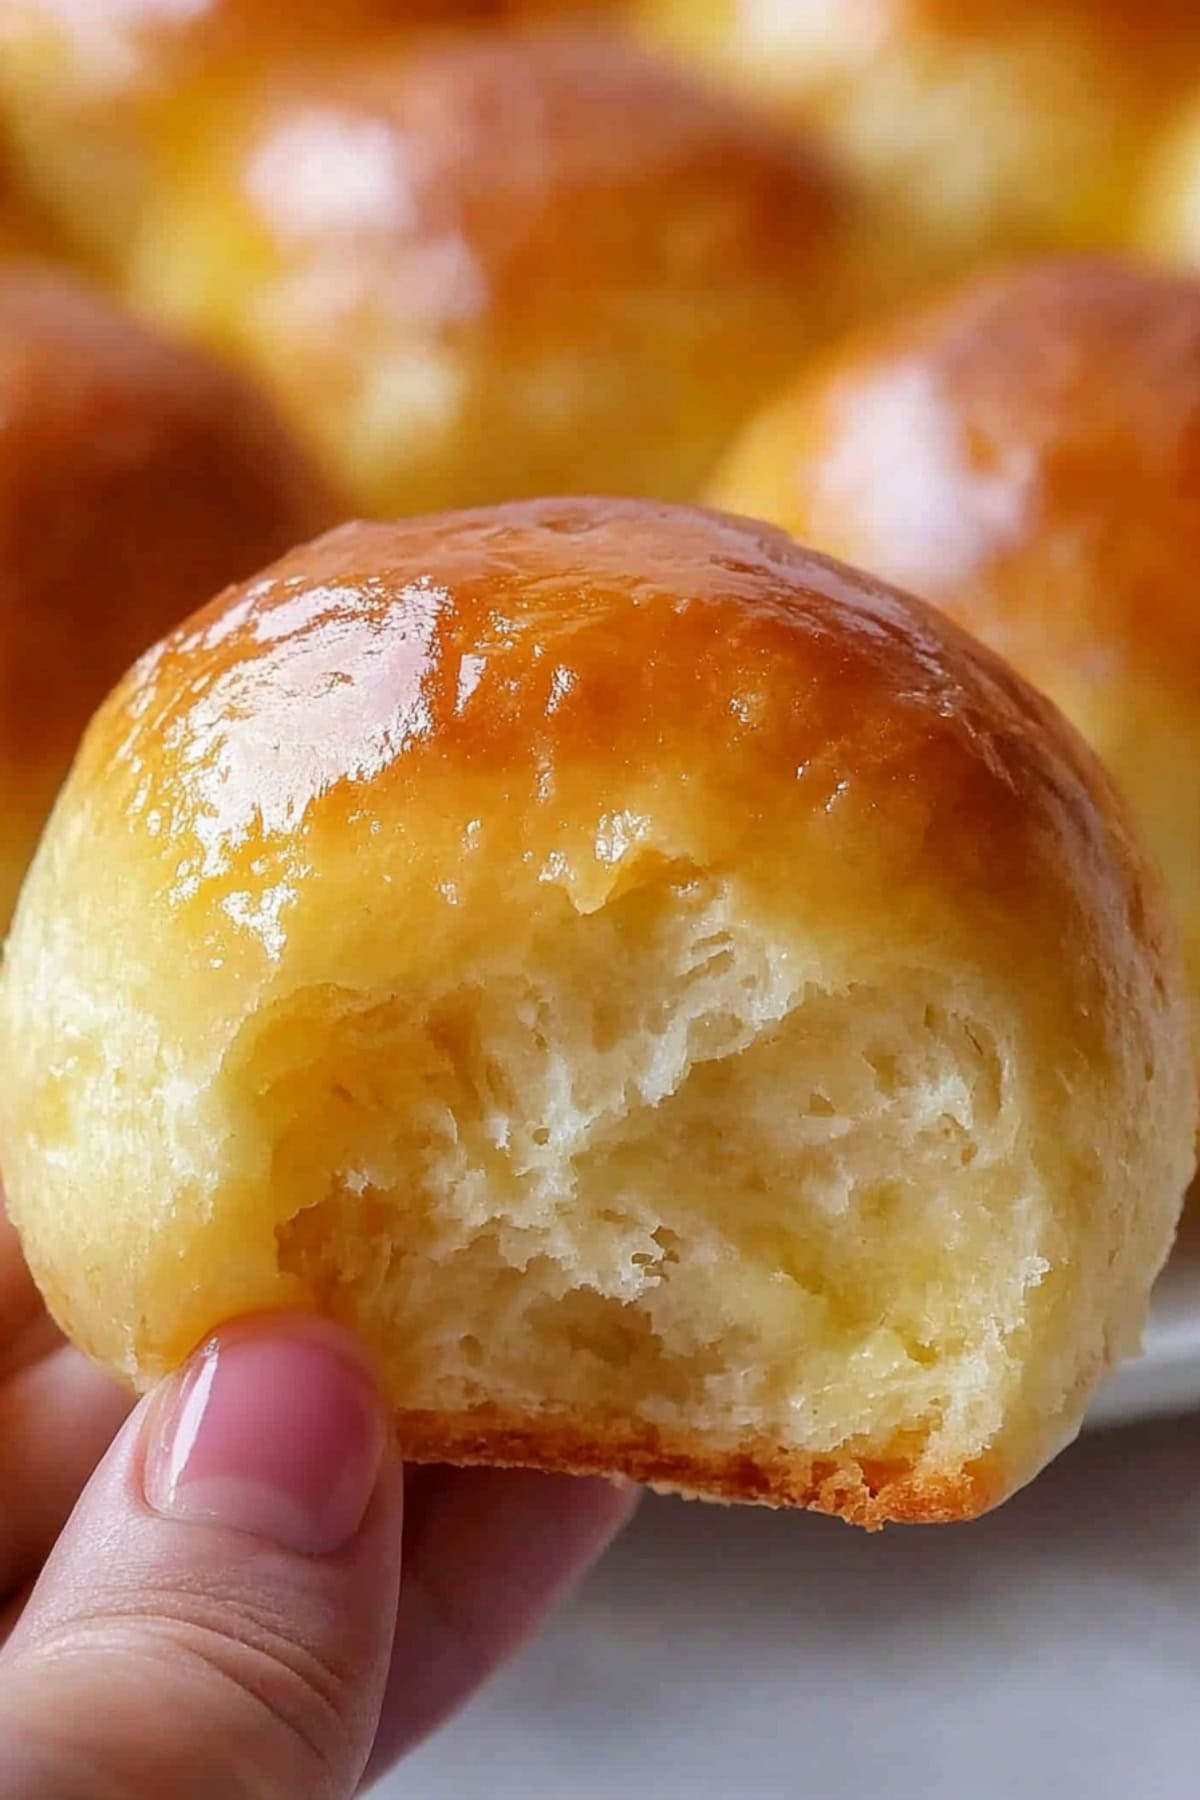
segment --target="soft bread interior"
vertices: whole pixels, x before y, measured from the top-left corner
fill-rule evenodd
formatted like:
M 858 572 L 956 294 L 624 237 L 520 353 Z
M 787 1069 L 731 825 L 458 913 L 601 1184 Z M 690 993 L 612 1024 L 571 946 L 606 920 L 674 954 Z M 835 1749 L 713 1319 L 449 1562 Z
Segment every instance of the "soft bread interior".
M 823 985 L 800 947 L 787 950 L 743 916 L 724 883 L 667 863 L 653 876 L 588 914 L 549 896 L 532 941 L 514 955 L 498 943 L 481 964 L 418 995 L 318 987 L 296 993 L 245 1030 L 225 1069 L 235 1093 L 255 1095 L 236 1136 L 271 1195 L 280 1270 L 367 1333 L 385 1362 L 397 1407 L 457 1414 L 485 1404 L 526 1420 L 562 1413 L 612 1426 L 638 1421 L 719 1446 L 758 1436 L 798 1452 L 888 1455 L 954 1467 L 987 1446 L 1028 1380 L 1027 1334 L 1058 1241 L 1027 1139 L 1009 1045 L 926 969 L 890 975 L 884 988 Z M 1057 1405 L 1071 1376 L 1049 1359 L 1041 1374 Z

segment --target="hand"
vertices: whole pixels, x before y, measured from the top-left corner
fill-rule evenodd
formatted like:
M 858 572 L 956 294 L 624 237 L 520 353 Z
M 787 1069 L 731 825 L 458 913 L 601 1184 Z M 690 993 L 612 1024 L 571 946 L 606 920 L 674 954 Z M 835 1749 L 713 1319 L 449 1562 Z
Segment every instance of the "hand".
M 417 1470 L 403 1482 L 371 1377 L 352 1342 L 326 1323 L 292 1316 L 239 1322 L 130 1414 L 128 1401 L 59 1337 L 40 1304 L 9 1228 L 0 1217 L 0 1585 L 9 1602 L 0 1619 L 0 1800 L 350 1800 L 365 1770 L 375 1775 L 446 1717 L 531 1630 L 628 1517 L 633 1496 L 607 1483 L 487 1471 Z

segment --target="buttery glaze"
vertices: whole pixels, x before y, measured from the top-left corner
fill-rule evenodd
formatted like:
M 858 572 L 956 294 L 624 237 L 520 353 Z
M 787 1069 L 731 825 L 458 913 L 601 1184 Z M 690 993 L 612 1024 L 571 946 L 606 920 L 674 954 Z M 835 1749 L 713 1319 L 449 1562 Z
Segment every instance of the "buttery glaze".
M 1192 574 L 1200 554 L 1200 281 L 1101 261 L 1056 263 L 973 282 L 944 301 L 847 345 L 750 426 L 713 483 L 722 503 L 776 520 L 836 555 L 851 557 L 951 612 L 972 630 L 1026 661 L 1048 633 L 1079 673 L 1106 680 L 1113 662 L 1147 664 L 1194 684 L 1200 677 L 1200 609 L 1193 603 Z
M 88 716 L 113 681 L 154 638 L 221 586 L 331 522 L 338 510 L 331 495 L 252 388 L 203 357 L 160 340 L 81 286 L 31 265 L 12 264 L 0 276 L 0 776 L 0 924 L 8 917 L 17 881 Z
M 1056 715 L 987 654 L 936 615 L 768 529 L 718 515 L 641 503 L 564 500 L 336 531 L 215 602 L 141 661 L 96 719 L 76 771 L 76 789 L 98 808 L 94 829 L 160 868 L 154 879 L 222 963 L 238 943 L 277 958 L 292 920 L 316 905 L 327 865 L 392 858 L 419 914 L 488 890 L 496 928 L 540 883 L 558 883 L 586 910 L 644 856 L 685 855 L 710 868 L 737 870 L 769 911 L 787 912 L 797 859 L 814 866 L 808 880 L 862 898 L 883 881 L 915 907 L 936 895 L 937 931 L 955 935 L 973 906 L 992 912 L 997 939 L 1011 933 L 1023 964 L 1055 968 L 1063 929 L 1089 946 L 1079 965 L 1052 978 L 1083 983 L 1098 1022 L 1114 1001 L 1103 997 L 1132 908 L 1139 934 L 1163 931 L 1157 901 L 1102 773 Z M 457 865 L 450 885 L 414 872 L 442 856 Z M 1063 872 L 1087 869 L 1087 916 Z
M 942 303 L 848 347 L 751 426 L 713 485 L 716 502 L 769 518 L 834 554 L 849 557 L 929 599 L 996 649 L 1061 705 L 1108 762 L 1132 799 L 1169 878 L 1195 981 L 1200 988 L 1200 790 L 1185 772 L 1200 749 L 1200 611 L 1194 593 L 1200 554 L 1200 281 L 1106 263 L 1074 261 L 976 281 Z
M 129 285 L 142 306 L 242 356 L 268 380 L 282 405 L 337 464 L 363 510 L 385 515 L 575 489 L 692 497 L 733 428 L 799 360 L 837 312 L 842 193 L 810 148 L 613 39 L 580 31 L 530 36 L 483 31 L 378 49 L 317 67 L 269 75 L 179 134 L 140 232 Z

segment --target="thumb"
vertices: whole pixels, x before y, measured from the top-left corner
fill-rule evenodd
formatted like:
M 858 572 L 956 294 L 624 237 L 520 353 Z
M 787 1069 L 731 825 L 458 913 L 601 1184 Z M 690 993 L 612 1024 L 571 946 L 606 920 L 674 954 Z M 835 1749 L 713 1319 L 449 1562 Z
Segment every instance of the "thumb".
M 136 1411 L 95 1473 L 0 1659 L 0 1741 L 5 1745 L 3 1793 L 28 1800 L 131 1800 L 153 1794 L 185 1800 L 347 1800 L 357 1786 L 374 1738 L 394 1631 L 400 1564 L 400 1476 L 373 1381 L 356 1347 L 330 1324 L 304 1316 L 254 1318 L 225 1329 Z

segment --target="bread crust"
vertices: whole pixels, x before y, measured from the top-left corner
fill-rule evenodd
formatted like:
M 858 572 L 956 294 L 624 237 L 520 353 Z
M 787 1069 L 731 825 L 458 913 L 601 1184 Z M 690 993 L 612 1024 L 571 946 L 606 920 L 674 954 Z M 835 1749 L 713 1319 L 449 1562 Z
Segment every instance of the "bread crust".
M 551 1473 L 626 1479 L 665 1493 L 723 1503 L 818 1511 L 874 1532 L 890 1523 L 929 1524 L 964 1522 L 981 1515 L 1004 1498 L 1004 1479 L 998 1464 L 985 1460 L 943 1473 L 844 1455 L 811 1458 L 752 1437 L 724 1451 L 639 1422 L 585 1424 L 576 1420 L 554 1418 L 536 1424 L 487 1405 L 459 1416 L 405 1411 L 397 1416 L 397 1440 L 402 1456 L 410 1462 L 531 1468 Z
M 795 815 L 825 814 L 832 786 L 842 780 L 841 809 L 874 813 L 902 778 L 920 790 L 923 835 L 910 849 L 921 860 L 939 854 L 938 882 L 961 879 L 1011 903 L 1045 879 L 1057 894 L 1067 872 L 1056 853 L 1067 837 L 1106 888 L 1112 929 L 1124 932 L 1128 902 L 1107 859 L 1109 842 L 1121 851 L 1120 881 L 1136 882 L 1139 930 L 1170 940 L 1155 881 L 1107 776 L 1061 717 L 984 648 L 929 608 L 750 519 L 646 502 L 584 499 L 525 502 L 384 524 L 350 524 L 294 551 L 241 593 L 227 592 L 170 636 L 116 690 L 94 726 L 78 779 L 103 785 L 110 804 L 126 785 L 105 773 L 130 727 L 180 825 L 194 830 L 213 807 L 230 854 L 254 855 L 251 821 L 261 816 L 261 716 L 278 716 L 281 817 L 356 819 L 365 774 L 377 808 L 395 805 L 430 761 L 462 771 L 507 769 L 531 778 L 531 745 L 543 774 L 587 770 L 603 801 L 614 739 L 623 746 L 619 768 L 649 757 L 715 768 L 745 756 L 760 764 L 763 789 Z M 382 649 L 382 678 L 343 705 L 336 672 L 360 661 L 373 670 Z M 420 713 L 421 730 L 395 732 L 396 711 Z M 241 779 L 203 778 L 218 754 Z M 299 683 L 319 712 L 291 711 Z M 142 785 L 129 783 L 129 803 L 141 811 L 147 803 Z M 463 695 L 462 654 L 472 657 L 469 705 Z M 578 566 L 583 582 L 572 605 L 562 601 Z M 522 603 L 502 610 L 515 578 Z M 989 836 L 997 854 L 981 864 L 980 846 Z M 299 754 L 316 730 L 319 756 Z

